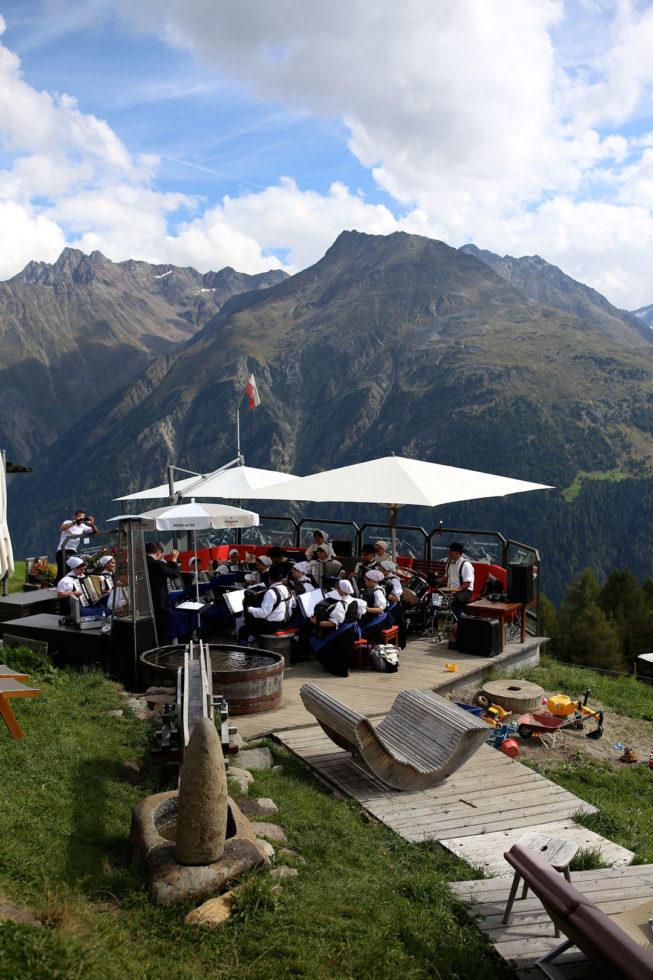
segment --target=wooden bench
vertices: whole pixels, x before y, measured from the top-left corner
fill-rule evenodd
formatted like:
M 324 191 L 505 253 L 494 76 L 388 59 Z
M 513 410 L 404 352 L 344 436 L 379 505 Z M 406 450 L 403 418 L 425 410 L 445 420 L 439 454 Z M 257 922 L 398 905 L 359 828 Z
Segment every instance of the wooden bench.
M 8 698 L 21 697 L 36 697 L 39 693 L 38 689 L 27 687 L 24 682 L 28 681 L 28 675 L 13 670 L 4 665 L 0 665 L 0 713 L 14 739 L 24 739 L 24 733 L 20 727 L 9 702 Z
M 503 855 L 531 891 L 538 897 L 555 926 L 567 937 L 567 941 L 536 962 L 536 966 L 549 977 L 563 976 L 551 962 L 571 946 L 577 946 L 603 974 L 613 980 L 653 980 L 653 957 L 618 924 L 578 891 L 562 876 L 531 850 L 517 843 Z M 653 907 L 653 898 L 648 904 Z
M 435 785 L 462 766 L 484 743 L 488 736 L 488 726 L 479 719 L 431 691 L 407 690 L 398 695 L 385 719 L 375 729 L 367 718 L 343 704 L 313 684 L 308 682 L 301 687 L 300 695 L 307 710 L 315 716 L 323 729 L 335 744 L 351 753 L 355 762 L 387 786 L 399 790 L 421 790 Z

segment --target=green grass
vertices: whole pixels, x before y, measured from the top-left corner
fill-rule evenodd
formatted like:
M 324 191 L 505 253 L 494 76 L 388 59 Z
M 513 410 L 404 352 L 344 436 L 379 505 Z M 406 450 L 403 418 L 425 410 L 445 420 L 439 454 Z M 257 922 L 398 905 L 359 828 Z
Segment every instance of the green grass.
M 22 591 L 25 580 L 25 561 L 15 561 L 14 573 L 9 580 L 9 594 Z
M 584 480 L 606 481 L 616 483 L 622 482 L 628 476 L 618 469 L 617 470 L 589 472 L 578 472 L 575 477 L 571 485 L 562 491 L 562 496 L 567 503 L 571 502 L 580 494 Z
M 0 976 L 16 978 L 161 978 L 319 978 L 467 978 L 485 975 L 512 976 L 448 890 L 446 881 L 479 876 L 433 842 L 409 844 L 379 824 L 364 822 L 359 805 L 333 797 L 296 758 L 271 745 L 282 772 L 257 772 L 249 796 L 271 796 L 280 808 L 275 818 L 285 829 L 291 847 L 305 858 L 296 879 L 284 879 L 282 887 L 259 870 L 247 877 L 231 920 L 214 933 L 184 925 L 189 906 L 153 907 L 140 875 L 131 865 L 128 839 L 132 806 L 150 793 L 170 788 L 170 775 L 150 763 L 151 728 L 129 716 L 109 717 L 106 712 L 124 704 L 118 690 L 99 673 L 73 673 L 46 668 L 30 678 L 40 690 L 39 698 L 13 703 L 27 738 L 17 743 L 1 731 L 0 776 L 5 804 L 0 811 L 0 900 L 28 908 L 46 924 L 43 930 L 4 921 L 0 926 Z M 125 761 L 144 766 L 144 785 L 133 786 Z M 19 667 L 26 661 L 7 652 L 5 659 Z M 29 669 L 33 671 L 33 655 L 25 652 Z
M 581 824 L 612 841 L 635 852 L 635 863 L 653 863 L 653 771 L 643 765 L 620 766 L 587 758 L 583 761 L 563 762 L 553 766 L 549 764 L 542 770 L 545 776 L 599 809 L 599 813 L 592 815 L 579 815 L 575 818 Z M 591 688 L 590 705 L 596 700 L 601 702 L 605 709 L 635 719 L 653 720 L 653 687 L 649 684 L 635 681 L 633 677 L 611 677 L 587 670 L 567 666 L 543 656 L 541 667 L 529 669 L 518 675 L 545 688 L 580 697 L 587 688 Z M 537 763 L 523 759 L 525 765 L 538 769 Z M 653 729 L 651 729 L 651 747 L 653 751 Z

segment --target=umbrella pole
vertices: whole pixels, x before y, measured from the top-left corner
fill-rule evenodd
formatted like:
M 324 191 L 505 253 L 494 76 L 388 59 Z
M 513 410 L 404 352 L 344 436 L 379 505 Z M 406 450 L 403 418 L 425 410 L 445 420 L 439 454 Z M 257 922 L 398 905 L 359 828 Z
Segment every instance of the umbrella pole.
M 196 591 L 196 600 L 199 604 L 199 579 L 197 567 L 198 566 L 197 555 L 197 551 L 196 532 L 197 531 L 193 530 L 193 543 L 195 560 L 194 567 L 194 579 Z
M 396 554 L 396 531 L 399 505 L 394 505 L 389 508 L 390 512 L 391 551 L 392 561 L 396 564 L 397 559 Z

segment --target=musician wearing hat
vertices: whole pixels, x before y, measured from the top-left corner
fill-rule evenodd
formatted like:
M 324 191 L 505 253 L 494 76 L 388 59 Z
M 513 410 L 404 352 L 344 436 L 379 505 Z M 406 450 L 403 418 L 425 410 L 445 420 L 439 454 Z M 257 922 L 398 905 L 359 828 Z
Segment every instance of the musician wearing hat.
M 316 557 L 309 562 L 310 575 L 318 585 L 321 587 L 326 579 L 337 577 L 343 565 L 333 557 L 329 557 L 329 551 L 325 545 L 319 545 L 316 550 Z
M 396 573 L 396 564 L 387 558 L 379 563 L 378 568 L 384 575 L 383 582 L 387 597 L 389 601 L 399 601 L 403 592 L 403 588 Z
M 215 566 L 214 574 L 218 575 L 231 574 L 241 572 L 240 557 L 238 549 L 232 548 L 229 552 L 227 560 Z
M 337 583 L 336 587 L 333 591 L 329 592 L 325 598 L 328 600 L 335 599 L 335 603 L 329 612 L 328 618 L 318 621 L 315 615 L 310 618 L 313 625 L 325 629 L 335 629 L 344 623 L 348 609 L 355 600 L 353 594 L 353 589 L 352 585 L 349 581 L 340 579 Z
M 245 577 L 245 581 L 247 585 L 259 584 L 261 583 L 268 584 L 269 572 L 272 565 L 272 559 L 265 555 L 255 556 L 255 570 L 248 573 Z
M 318 548 L 322 548 L 326 553 L 328 558 L 335 558 L 335 553 L 330 543 L 328 543 L 328 533 L 316 528 L 313 533 L 314 541 L 305 551 L 305 557 L 306 561 L 310 561 L 316 558 Z
M 446 564 L 444 576 L 436 576 L 437 585 L 441 592 L 449 594 L 452 598 L 452 610 L 457 619 L 463 614 L 464 608 L 473 595 L 474 581 L 474 571 L 471 562 L 463 558 L 464 545 L 455 541 L 450 543 L 448 548 L 449 556 Z M 440 578 L 444 579 L 443 585 L 438 584 Z
M 383 585 L 388 601 L 388 617 L 392 624 L 398 626 L 398 645 L 400 649 L 404 649 L 406 644 L 407 625 L 403 607 L 400 600 L 404 589 L 397 574 L 397 567 L 394 562 L 387 559 L 380 562 L 378 570 L 384 573 Z
M 376 567 L 377 561 L 374 544 L 367 543 L 362 546 L 361 553 L 361 559 L 356 565 L 354 570 L 359 589 L 363 588 L 365 573 L 369 570 Z
M 309 563 L 305 561 L 301 562 L 296 562 L 293 566 L 290 574 L 289 587 L 297 596 L 308 592 L 314 591 L 317 587 L 315 582 L 309 573 Z
M 335 589 L 327 594 L 324 600 L 316 606 L 315 614 L 311 618 L 312 629 L 316 635 L 310 637 L 310 649 L 326 670 L 337 676 L 348 676 L 350 664 L 353 660 L 355 635 L 354 626 L 359 617 L 358 603 L 353 594 L 353 585 L 347 580 L 342 579 L 337 582 Z
M 377 569 L 372 569 L 365 572 L 364 585 L 359 602 L 364 610 L 360 625 L 363 637 L 371 643 L 377 643 L 381 637 L 381 631 L 387 619 L 386 613 L 388 604 L 385 592 L 381 585 L 384 577 L 382 572 Z
M 98 561 L 98 566 L 100 570 L 100 577 L 103 594 L 109 593 L 114 588 L 114 577 L 116 570 L 116 558 L 112 555 L 105 555 Z
M 67 599 L 72 595 L 80 597 L 84 595 L 79 579 L 83 577 L 86 571 L 86 564 L 84 560 L 75 556 L 71 556 L 67 561 L 67 565 L 69 570 L 67 574 L 61 578 L 57 584 L 57 597 L 60 599 Z

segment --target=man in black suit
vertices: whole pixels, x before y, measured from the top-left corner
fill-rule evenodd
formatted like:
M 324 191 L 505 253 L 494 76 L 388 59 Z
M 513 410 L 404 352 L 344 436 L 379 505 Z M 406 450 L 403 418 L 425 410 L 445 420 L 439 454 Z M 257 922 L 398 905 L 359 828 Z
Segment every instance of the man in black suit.
M 175 548 L 171 553 L 171 560 L 163 561 L 164 547 L 161 542 L 150 542 L 145 546 L 148 576 L 152 598 L 154 615 L 159 646 L 170 644 L 170 619 L 167 580 L 179 576 L 180 572 L 178 561 L 179 552 Z

